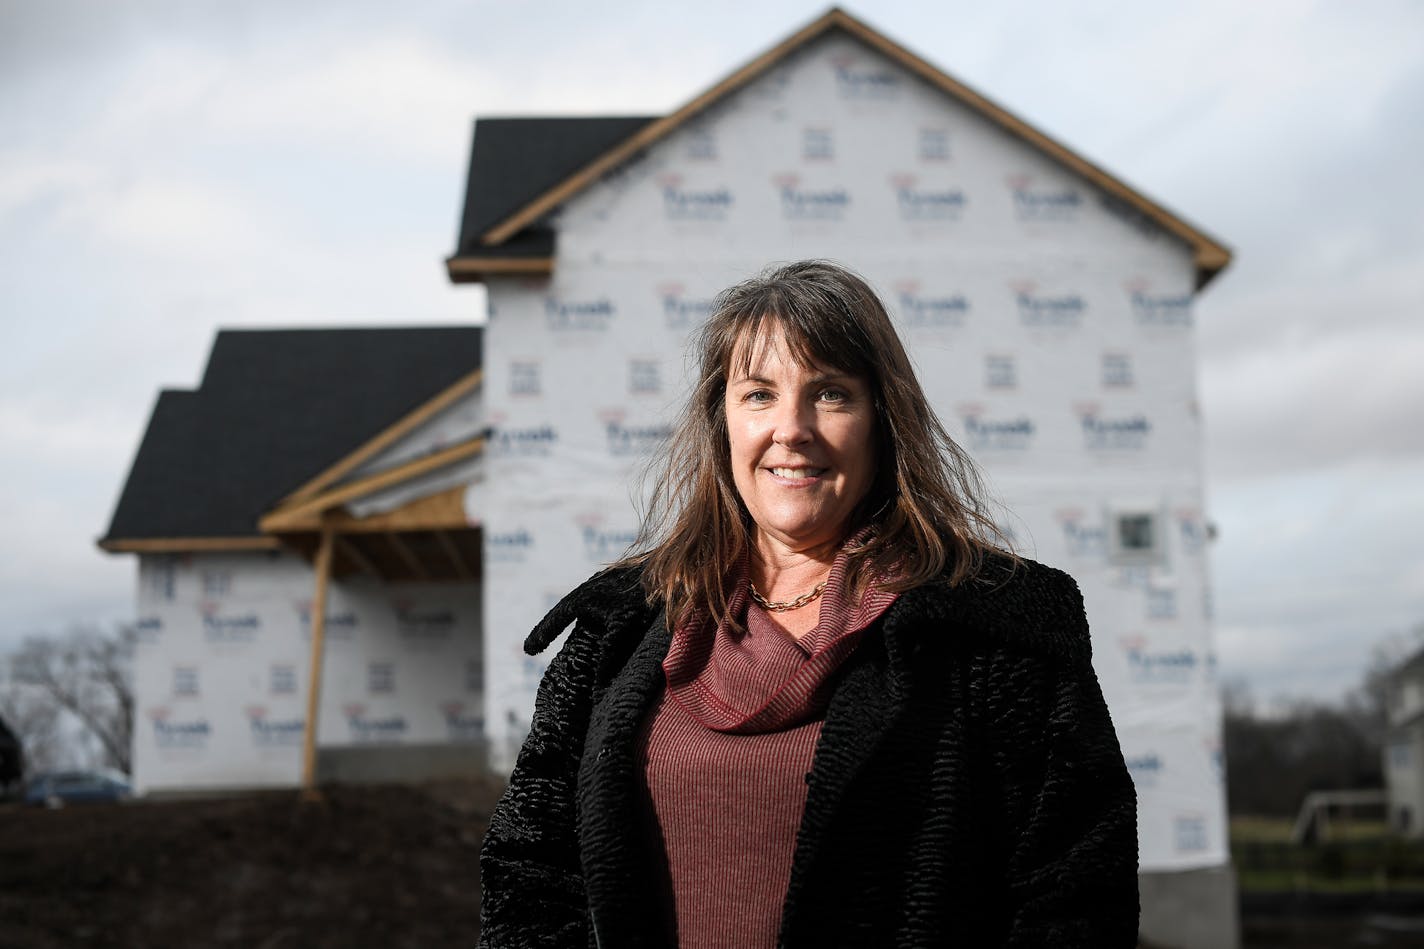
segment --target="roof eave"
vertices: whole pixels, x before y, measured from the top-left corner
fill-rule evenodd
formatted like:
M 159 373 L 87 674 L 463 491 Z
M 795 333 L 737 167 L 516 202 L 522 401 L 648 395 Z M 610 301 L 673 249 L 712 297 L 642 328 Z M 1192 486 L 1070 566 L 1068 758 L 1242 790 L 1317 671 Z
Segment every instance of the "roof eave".
M 241 535 L 237 536 L 209 536 L 142 538 L 103 538 L 96 542 L 99 548 L 109 553 L 186 553 L 275 550 L 281 546 L 277 538 L 265 535 Z
M 480 283 L 488 276 L 550 276 L 554 270 L 554 259 L 550 257 L 469 257 L 456 255 L 446 259 L 447 276 L 452 283 Z

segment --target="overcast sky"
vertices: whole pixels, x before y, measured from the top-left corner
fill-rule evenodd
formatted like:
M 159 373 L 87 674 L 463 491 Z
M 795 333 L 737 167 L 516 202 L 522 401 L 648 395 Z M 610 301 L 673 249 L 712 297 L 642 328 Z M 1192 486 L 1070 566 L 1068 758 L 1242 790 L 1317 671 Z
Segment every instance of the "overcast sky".
M 483 312 L 482 290 L 448 285 L 441 260 L 453 247 L 474 115 L 666 113 L 826 9 L 816 2 L 454 2 L 73 2 L 0 0 L 0 518 L 0 650 L 28 634 L 132 614 L 136 561 L 96 551 L 159 388 L 195 386 L 217 326 L 469 323 Z M 1408 2 L 1101 2 L 875 2 L 849 10 L 1233 246 L 1237 261 L 1198 300 L 1200 381 L 1207 431 L 1209 514 L 1221 533 L 1211 552 L 1223 673 L 1248 679 L 1258 696 L 1335 697 L 1356 684 L 1373 644 L 1424 622 L 1424 63 L 1424 4 Z

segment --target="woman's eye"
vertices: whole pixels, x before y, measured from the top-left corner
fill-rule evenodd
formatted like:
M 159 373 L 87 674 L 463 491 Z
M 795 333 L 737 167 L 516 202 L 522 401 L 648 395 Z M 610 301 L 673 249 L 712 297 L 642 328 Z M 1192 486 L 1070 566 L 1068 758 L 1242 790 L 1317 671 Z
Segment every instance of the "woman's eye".
M 847 400 L 848 396 L 844 391 L 837 389 L 822 390 L 820 395 L 821 401 L 836 404 L 841 403 Z
M 744 396 L 744 400 L 748 402 L 759 403 L 765 402 L 771 399 L 771 393 L 765 390 L 758 389 L 750 391 Z

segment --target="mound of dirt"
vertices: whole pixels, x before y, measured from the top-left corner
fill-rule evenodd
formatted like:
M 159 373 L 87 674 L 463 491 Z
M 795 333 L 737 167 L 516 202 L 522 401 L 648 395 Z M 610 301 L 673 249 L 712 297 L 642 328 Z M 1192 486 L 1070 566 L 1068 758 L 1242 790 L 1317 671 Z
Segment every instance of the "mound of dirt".
M 52 811 L 9 806 L 0 811 L 0 946 L 27 949 L 151 946 L 218 947 L 424 947 L 474 944 L 478 934 L 479 892 L 477 854 L 500 784 L 493 780 L 485 783 L 452 782 L 422 787 L 331 787 L 315 802 L 303 802 L 296 792 L 268 792 L 240 797 L 63 808 Z

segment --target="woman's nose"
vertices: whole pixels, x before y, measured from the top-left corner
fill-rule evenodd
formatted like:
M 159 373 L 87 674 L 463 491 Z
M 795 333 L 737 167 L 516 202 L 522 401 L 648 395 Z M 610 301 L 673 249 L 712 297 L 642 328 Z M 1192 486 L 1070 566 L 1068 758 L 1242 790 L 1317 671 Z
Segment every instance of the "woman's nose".
M 773 440 L 778 444 L 785 446 L 793 446 L 803 444 L 812 438 L 813 429 L 814 409 L 788 401 L 778 408 L 773 435 Z

